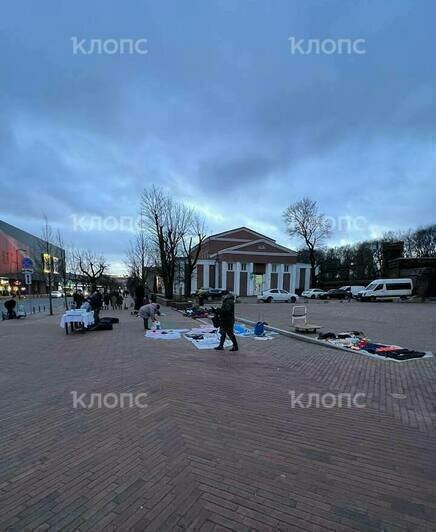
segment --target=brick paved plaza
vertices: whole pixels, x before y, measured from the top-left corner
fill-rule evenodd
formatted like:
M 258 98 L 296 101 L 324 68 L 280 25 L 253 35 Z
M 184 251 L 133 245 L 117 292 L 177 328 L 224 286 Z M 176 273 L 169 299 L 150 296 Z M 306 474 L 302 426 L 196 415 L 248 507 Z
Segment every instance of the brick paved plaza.
M 385 362 L 299 342 L 282 336 L 263 342 L 247 338 L 240 341 L 241 351 L 236 355 L 196 349 L 183 339 L 172 341 L 144 340 L 141 322 L 120 310 L 120 323 L 114 330 L 66 336 L 58 324 L 58 317 L 0 323 L 1 365 L 0 530 L 199 530 L 203 531 L 348 530 L 433 530 L 436 519 L 436 421 L 435 406 L 436 358 L 399 363 Z M 73 408 L 72 393 L 147 393 L 148 408 Z M 366 394 L 366 408 L 292 408 L 292 390 L 297 394 Z M 195 323 L 168 309 L 162 325 L 188 327 Z
M 397 344 L 406 347 L 436 353 L 436 303 L 397 303 L 387 302 L 363 303 L 356 301 L 347 302 L 334 300 L 330 301 L 308 300 L 300 299 L 297 305 L 306 305 L 308 312 L 309 321 L 323 326 L 322 332 L 331 331 L 337 333 L 343 331 L 354 330 L 363 331 L 368 337 L 377 342 Z M 242 302 L 236 306 L 236 314 L 255 321 L 264 320 L 274 326 L 288 330 L 290 325 L 292 305 L 281 303 L 265 304 L 256 302 L 255 298 L 242 298 Z

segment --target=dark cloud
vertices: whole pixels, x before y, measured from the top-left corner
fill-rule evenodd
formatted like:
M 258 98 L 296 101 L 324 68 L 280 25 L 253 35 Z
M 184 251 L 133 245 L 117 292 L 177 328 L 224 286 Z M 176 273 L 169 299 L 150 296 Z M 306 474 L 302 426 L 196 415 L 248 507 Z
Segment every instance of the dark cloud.
M 252 224 L 287 243 L 280 214 L 288 203 L 306 195 L 316 198 L 329 216 L 366 216 L 368 229 L 341 234 L 337 238 L 364 239 L 382 230 L 434 222 L 435 84 L 433 20 L 436 12 L 435 2 L 399 0 L 388 4 L 374 0 L 362 3 L 338 1 L 272 2 L 131 2 L 127 5 L 99 0 L 92 1 L 29 3 L 5 4 L 0 15 L 0 177 L 2 188 L 1 217 L 38 234 L 42 210 L 77 246 L 96 247 L 120 261 L 129 235 L 120 231 L 72 231 L 72 216 L 136 216 L 140 190 L 151 183 L 163 185 L 179 197 L 204 210 L 212 230 L 223 230 L 238 224 Z M 148 55 L 73 55 L 71 37 L 82 39 L 147 39 Z M 288 37 L 300 39 L 365 39 L 365 55 L 291 55 Z

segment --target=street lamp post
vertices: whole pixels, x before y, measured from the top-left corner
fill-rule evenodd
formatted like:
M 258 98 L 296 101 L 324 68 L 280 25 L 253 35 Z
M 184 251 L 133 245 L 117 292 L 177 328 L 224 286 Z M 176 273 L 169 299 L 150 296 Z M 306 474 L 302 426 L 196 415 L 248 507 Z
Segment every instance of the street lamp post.
M 27 253 L 27 250 L 22 248 L 18 248 L 15 250 L 16 254 L 16 266 L 17 282 L 20 269 L 19 267 L 19 263 L 18 256 L 20 251 Z M 21 287 L 19 290 L 19 298 L 21 295 Z

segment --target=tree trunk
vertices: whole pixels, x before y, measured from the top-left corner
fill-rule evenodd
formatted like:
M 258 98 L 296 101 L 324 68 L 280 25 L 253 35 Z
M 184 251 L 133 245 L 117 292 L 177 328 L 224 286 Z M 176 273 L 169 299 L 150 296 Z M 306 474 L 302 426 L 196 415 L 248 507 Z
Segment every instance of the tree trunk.
M 310 287 L 317 287 L 316 270 L 316 259 L 314 249 L 311 248 L 309 251 L 309 258 L 311 266 L 311 280 Z
M 186 267 L 185 274 L 185 297 L 189 298 L 191 294 L 192 284 L 192 271 L 190 267 L 188 266 L 189 267 L 184 266 Z
M 172 299 L 174 294 L 174 286 L 173 288 L 174 280 L 174 271 L 171 271 L 171 265 L 166 264 L 165 266 L 162 266 L 162 277 L 164 285 L 164 292 L 165 298 L 170 299 Z
M 173 299 L 174 292 L 173 287 L 173 280 L 169 278 L 168 279 L 168 283 L 167 281 L 166 283 L 164 279 L 165 293 L 165 297 L 168 299 Z

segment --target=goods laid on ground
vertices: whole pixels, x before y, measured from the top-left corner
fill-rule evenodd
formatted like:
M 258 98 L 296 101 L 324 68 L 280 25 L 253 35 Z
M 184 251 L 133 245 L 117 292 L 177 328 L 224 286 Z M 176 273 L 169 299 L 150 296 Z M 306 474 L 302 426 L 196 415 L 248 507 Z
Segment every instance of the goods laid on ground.
M 113 324 L 118 324 L 119 322 L 119 318 L 111 317 L 103 317 L 98 321 L 103 322 L 105 322 Z
M 90 327 L 89 326 L 89 331 L 96 331 L 113 330 L 113 326 L 112 322 L 108 321 L 99 320 L 99 321 Z
M 186 311 L 182 314 L 186 317 L 195 318 L 207 318 L 209 315 L 209 311 L 206 309 L 200 307 L 196 307 L 194 306 L 184 310 Z
M 347 348 L 360 353 L 400 361 L 433 356 L 431 352 L 417 351 L 399 346 L 380 343 L 375 343 L 365 337 L 364 333 L 360 331 L 347 331 L 337 334 L 331 332 L 319 334 L 318 339 L 339 347 Z
M 144 336 L 148 338 L 159 340 L 176 340 L 181 338 L 183 333 L 188 331 L 188 329 L 158 329 L 154 330 L 148 330 Z
M 212 349 L 219 345 L 220 335 L 219 328 L 212 326 L 204 326 L 190 329 L 164 329 L 147 331 L 144 336 L 148 339 L 165 340 L 180 340 L 182 337 L 192 343 L 198 349 Z M 259 326 L 256 333 L 256 328 L 250 328 L 240 324 L 235 324 L 234 329 L 235 335 L 239 337 L 248 337 L 257 340 L 272 340 L 278 333 L 267 331 L 262 328 L 261 333 Z M 224 344 L 224 348 L 232 346 L 232 342 L 227 339 Z
M 191 342 L 197 349 L 213 349 L 219 345 L 220 340 L 220 336 L 218 331 L 201 334 L 196 334 L 188 333 L 184 335 L 184 338 Z M 232 343 L 230 340 L 226 339 L 224 343 L 224 348 L 231 347 Z

